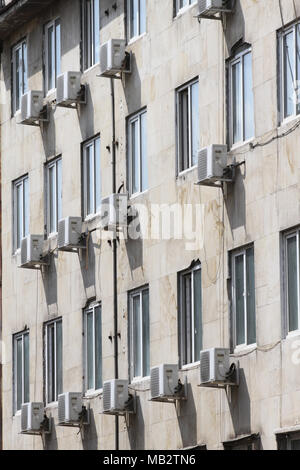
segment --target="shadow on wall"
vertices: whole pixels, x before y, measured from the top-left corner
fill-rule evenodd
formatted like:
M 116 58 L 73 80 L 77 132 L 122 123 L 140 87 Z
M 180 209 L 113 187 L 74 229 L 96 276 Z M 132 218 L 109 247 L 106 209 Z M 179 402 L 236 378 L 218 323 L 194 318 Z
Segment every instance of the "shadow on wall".
M 48 313 L 49 314 L 57 311 L 57 272 L 56 267 L 55 260 L 57 260 L 58 254 L 54 252 L 50 257 L 50 265 L 46 271 L 42 273 L 42 278 L 45 295 L 47 305 Z
M 239 386 L 231 388 L 231 398 L 227 395 L 229 409 L 231 414 L 232 422 L 235 434 L 235 437 L 251 433 L 251 403 L 248 388 L 244 371 L 241 367 L 239 370 Z
M 127 424 L 128 435 L 130 444 L 130 450 L 145 450 L 145 425 L 139 396 L 136 396 L 136 414 L 129 415 L 129 422 L 125 423 Z
M 240 166 L 236 170 L 236 176 L 235 181 L 229 189 L 227 197 L 225 201 L 226 208 L 231 231 L 240 227 L 245 227 L 246 223 L 246 206 L 245 185 L 246 171 L 244 166 L 242 170 Z
M 83 104 L 78 107 L 77 110 L 78 117 L 81 134 L 82 142 L 94 136 L 95 132 L 94 117 L 94 108 L 93 101 L 90 88 L 88 84 L 86 84 L 86 104 Z
M 128 237 L 125 243 L 126 250 L 130 268 L 132 272 L 139 267 L 143 267 L 143 240 L 141 230 L 141 226 L 138 211 L 134 208 L 134 214 L 129 218 L 129 222 Z
M 180 401 L 178 405 L 180 413 L 178 417 L 178 423 L 182 441 L 182 446 L 183 448 L 197 445 L 197 413 L 193 394 L 191 385 L 189 382 L 187 385 L 187 401 Z
M 142 106 L 141 97 L 141 80 L 139 72 L 134 54 L 132 54 L 131 59 L 131 74 L 125 74 L 124 73 L 125 77 L 122 82 L 124 94 L 127 106 L 128 111 L 128 115 L 132 114 L 140 110 Z
M 226 15 L 226 22 L 224 27 L 223 25 L 224 34 L 229 56 L 231 55 L 231 51 L 234 45 L 240 41 L 244 42 L 245 40 L 247 43 L 247 39 L 245 36 L 245 24 L 244 13 L 243 13 L 240 0 L 233 0 L 234 5 L 234 13 Z
M 51 422 L 51 434 L 46 434 L 44 439 L 43 446 L 44 450 L 57 450 L 58 448 L 58 442 L 57 438 L 55 422 L 53 417 L 50 418 Z
M 95 248 L 97 248 L 98 244 L 93 242 L 92 236 L 88 236 L 87 241 L 87 248 L 82 250 L 82 256 L 80 259 L 80 266 L 83 282 L 85 289 L 90 287 L 95 286 L 96 280 L 96 272 L 95 274 L 96 265 Z
M 84 450 L 97 450 L 98 448 L 98 437 L 96 425 L 95 421 L 94 410 L 90 408 L 90 424 L 84 428 L 82 441 L 83 449 Z

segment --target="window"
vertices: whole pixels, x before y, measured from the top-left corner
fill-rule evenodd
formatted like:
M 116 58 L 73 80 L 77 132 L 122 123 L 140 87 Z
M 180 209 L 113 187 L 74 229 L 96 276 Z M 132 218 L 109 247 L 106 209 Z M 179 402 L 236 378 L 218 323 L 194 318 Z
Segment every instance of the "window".
M 13 239 L 14 251 L 15 251 L 21 247 L 21 241 L 29 232 L 29 181 L 28 176 L 24 176 L 13 183 L 13 224 L 14 228 L 13 232 L 14 240 Z
M 255 304 L 255 284 L 254 261 L 254 247 L 250 247 L 234 252 L 232 255 L 232 297 L 234 346 L 242 346 L 254 344 L 256 343 L 256 327 Z
M 278 40 L 279 48 L 280 74 L 280 91 L 281 113 L 281 120 L 288 118 L 288 117 L 298 115 L 300 112 L 299 91 L 300 69 L 300 24 L 294 24 L 279 34 Z
M 201 267 L 198 262 L 194 267 L 179 274 L 179 342 L 180 364 L 181 366 L 199 361 L 200 359 L 200 352 L 202 349 L 202 298 L 201 275 Z
M 99 0 L 83 0 L 82 8 L 83 8 L 82 16 L 83 22 L 82 30 L 83 38 L 83 67 L 85 71 L 87 69 L 99 62 L 100 54 L 100 4 Z
M 45 26 L 45 82 L 46 92 L 56 88 L 57 78 L 61 71 L 61 32 L 60 19 L 55 19 L 57 20 L 52 21 Z
M 100 211 L 101 199 L 101 170 L 100 147 L 100 137 L 96 137 L 83 145 L 83 196 L 84 218 L 95 214 Z
M 277 437 L 277 442 L 278 450 L 300 450 L 300 434 L 299 430 L 294 432 L 290 432 L 279 434 L 277 434 L 276 439 Z
M 246 141 L 254 137 L 254 105 L 253 96 L 252 73 L 252 54 L 251 49 L 248 48 L 235 55 L 235 57 L 229 62 L 229 78 L 230 108 L 229 113 L 230 145 L 232 145 Z
M 177 106 L 178 146 L 178 171 L 181 172 L 196 165 L 198 160 L 199 140 L 199 84 L 197 80 L 177 90 Z
M 147 149 L 147 116 L 146 111 L 142 111 L 129 119 L 128 124 L 128 139 L 129 161 L 129 186 L 131 195 L 145 191 L 148 187 L 148 172 Z
M 58 399 L 58 395 L 62 393 L 62 344 L 62 320 L 60 319 L 47 323 L 45 326 L 45 342 L 46 382 L 46 403 L 56 402 Z
M 48 235 L 57 232 L 58 222 L 62 217 L 62 159 L 58 158 L 47 165 L 47 229 Z
M 128 10 L 127 15 L 128 13 L 128 26 L 129 38 L 131 39 L 140 35 L 146 32 L 146 0 L 128 0 L 127 6 Z
M 186 7 L 195 3 L 196 3 L 197 0 L 175 0 L 176 15 L 180 10 L 181 10 Z
M 129 333 L 130 343 L 129 347 L 130 353 L 130 376 L 134 379 L 145 377 L 150 375 L 150 349 L 149 326 L 149 288 L 146 287 L 130 293 L 129 296 Z
M 286 326 L 286 332 L 292 332 L 300 329 L 300 274 L 299 270 L 300 252 L 300 228 L 289 232 L 284 235 L 284 279 L 285 301 L 285 308 L 286 316 L 285 320 Z
M 224 450 L 239 451 L 251 451 L 260 450 L 261 446 L 261 442 L 260 435 L 258 434 L 253 434 L 246 436 L 242 437 L 238 437 L 230 441 L 224 442 L 223 441 Z
M 27 47 L 26 40 L 25 39 L 12 48 L 12 53 L 12 110 L 14 115 L 20 108 L 21 100 L 21 96 L 26 93 L 27 89 Z
M 14 348 L 13 352 L 14 362 L 13 370 L 14 384 L 14 410 L 15 412 L 21 409 L 21 405 L 30 401 L 29 394 L 29 331 L 24 331 L 24 332 L 14 335 L 13 340 Z
M 91 304 L 84 312 L 84 334 L 85 376 L 85 391 L 94 391 L 102 388 L 102 315 L 101 306 L 98 304 Z

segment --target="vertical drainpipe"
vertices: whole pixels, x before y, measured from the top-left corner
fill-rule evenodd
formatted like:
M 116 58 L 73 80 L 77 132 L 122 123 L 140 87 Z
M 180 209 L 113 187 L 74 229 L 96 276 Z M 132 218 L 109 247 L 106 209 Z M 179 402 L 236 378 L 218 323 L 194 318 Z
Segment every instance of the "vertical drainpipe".
M 114 363 L 115 379 L 118 379 L 119 372 L 118 369 L 118 297 L 117 286 L 118 288 L 117 279 L 117 245 L 116 232 L 113 238 L 113 292 L 114 314 Z M 115 111 L 115 99 L 114 84 L 114 80 L 112 77 L 110 80 L 111 92 L 112 116 L 112 191 L 114 195 L 116 192 L 116 152 Z M 117 415 L 115 417 L 115 450 L 119 450 L 119 419 Z
M 0 122 L 0 349 L 2 346 L 2 186 L 1 182 L 2 178 L 1 171 L 1 130 L 2 126 Z M 3 401 L 2 392 L 2 352 L 4 351 L 0 351 L 0 451 L 3 447 L 3 443 L 2 436 L 3 438 L 2 429 L 2 399 Z M 3 45 L 1 41 L 0 46 L 0 73 L 1 71 L 1 61 Z M 1 112 L 0 114 L 0 120 L 1 122 Z M 2 98 L 0 95 L 0 99 Z M 0 105 L 1 107 L 1 102 Z

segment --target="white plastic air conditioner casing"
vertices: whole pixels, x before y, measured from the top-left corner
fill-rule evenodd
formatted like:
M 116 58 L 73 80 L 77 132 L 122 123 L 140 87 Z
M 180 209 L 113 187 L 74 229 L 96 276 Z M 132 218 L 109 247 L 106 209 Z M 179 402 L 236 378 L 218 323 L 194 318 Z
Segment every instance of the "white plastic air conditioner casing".
M 21 411 L 21 433 L 29 433 L 27 434 L 39 433 L 41 430 L 41 426 L 44 420 L 44 404 L 39 402 L 32 402 L 28 403 L 22 404 Z
M 225 348 L 214 348 L 210 349 L 201 351 L 200 356 L 200 384 L 223 384 L 227 382 L 227 375 L 229 371 L 230 367 L 230 350 Z
M 69 425 L 78 424 L 80 421 L 80 414 L 82 411 L 83 404 L 82 397 L 82 393 L 72 392 L 66 392 L 58 396 L 58 425 Z
M 21 245 L 20 262 L 19 267 L 24 268 L 34 268 L 37 266 L 44 264 L 43 259 L 43 251 L 44 235 L 34 235 L 30 234 L 21 240 Z
M 72 251 L 76 248 L 82 248 L 82 243 L 81 239 L 82 235 L 82 221 L 81 217 L 73 217 L 69 216 L 65 218 L 58 221 L 58 235 L 57 239 L 58 243 L 58 249 L 62 251 Z
M 128 400 L 129 395 L 128 390 L 128 380 L 116 379 L 112 379 L 114 380 L 105 381 L 103 385 L 103 412 L 109 414 L 117 414 L 125 412 L 125 404 Z
M 30 124 L 34 123 L 39 120 L 41 113 L 43 110 L 43 91 L 34 91 L 30 90 L 21 97 L 21 102 L 20 113 L 18 116 L 18 123 L 23 124 Z
M 128 194 L 121 194 L 113 194 L 106 198 L 102 199 L 100 216 L 101 222 L 101 227 L 106 230 L 118 230 L 127 227 L 128 203 Z
M 214 144 L 200 150 L 198 153 L 198 183 L 213 183 L 222 180 L 225 168 L 227 167 L 229 159 L 228 158 L 227 145 L 218 145 Z
M 198 0 L 198 9 L 199 15 L 210 15 L 221 12 L 230 12 L 232 11 L 231 0 Z
M 125 52 L 126 41 L 119 39 L 110 39 L 109 41 L 103 44 L 100 48 L 100 76 L 113 76 L 120 72 L 125 71 L 126 59 L 126 50 Z
M 57 106 L 69 106 L 75 103 L 80 99 L 81 85 L 81 80 L 82 74 L 81 72 L 67 71 L 57 77 L 56 102 Z
M 178 371 L 178 365 L 174 364 L 163 364 L 151 368 L 150 375 L 150 379 L 151 399 L 166 398 L 170 398 L 174 397 L 175 393 L 175 389 L 178 385 L 178 378 L 179 380 Z

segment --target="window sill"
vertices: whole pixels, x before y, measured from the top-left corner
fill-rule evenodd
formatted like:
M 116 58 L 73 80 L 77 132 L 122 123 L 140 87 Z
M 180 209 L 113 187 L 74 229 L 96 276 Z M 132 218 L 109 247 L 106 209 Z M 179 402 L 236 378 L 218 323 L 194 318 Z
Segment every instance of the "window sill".
M 199 368 L 200 364 L 200 361 L 198 361 L 193 363 L 192 363 L 181 366 L 182 367 L 178 370 L 181 371 L 186 371 L 193 370 Z
M 255 342 L 254 344 L 248 345 L 243 345 L 235 347 L 233 355 L 239 356 L 240 354 L 241 356 L 244 355 L 246 353 L 250 353 L 256 350 L 257 349 L 257 345 Z
M 276 128 L 279 130 L 280 130 L 284 129 L 290 125 L 296 123 L 298 121 L 300 121 L 300 114 L 296 115 L 294 115 L 281 121 L 280 125 Z
M 13 416 L 13 418 L 16 418 L 21 416 L 21 410 L 19 410 L 15 412 Z
M 58 408 L 58 401 L 56 401 L 54 402 L 48 403 L 45 407 L 46 410 L 49 410 Z
M 127 45 L 127 46 L 131 46 L 132 45 L 138 41 L 142 39 L 146 36 L 147 36 L 147 32 L 145 32 L 141 34 L 130 39 Z
M 248 146 L 253 142 L 255 141 L 255 137 L 253 137 L 249 139 L 248 140 L 237 143 L 232 145 L 230 148 L 229 152 L 233 154 L 235 154 L 237 150 L 241 150 L 244 147 Z
M 144 190 L 144 191 L 132 194 L 129 198 L 130 200 L 134 200 L 140 198 L 138 197 L 143 197 L 145 195 L 149 192 L 149 189 L 148 189 Z
M 99 68 L 100 63 L 98 62 L 87 69 L 83 71 L 83 76 L 87 75 L 91 72 L 94 71 L 98 66 Z
M 132 390 L 138 391 L 137 388 L 140 387 L 142 388 L 142 391 L 151 389 L 150 388 L 150 376 L 145 376 L 147 377 L 141 377 L 132 379 L 131 384 L 130 382 L 129 388 L 134 389 Z
M 297 330 L 289 332 L 286 336 L 286 340 L 287 339 L 298 337 L 300 336 L 300 330 Z
M 194 2 L 193 4 L 185 6 L 186 7 L 183 7 L 177 11 L 176 16 L 174 16 L 173 20 L 175 20 L 179 18 L 183 15 L 188 11 L 197 5 L 197 2 Z
M 93 399 L 103 395 L 103 388 L 100 389 L 87 391 L 86 391 L 83 397 L 83 399 Z

